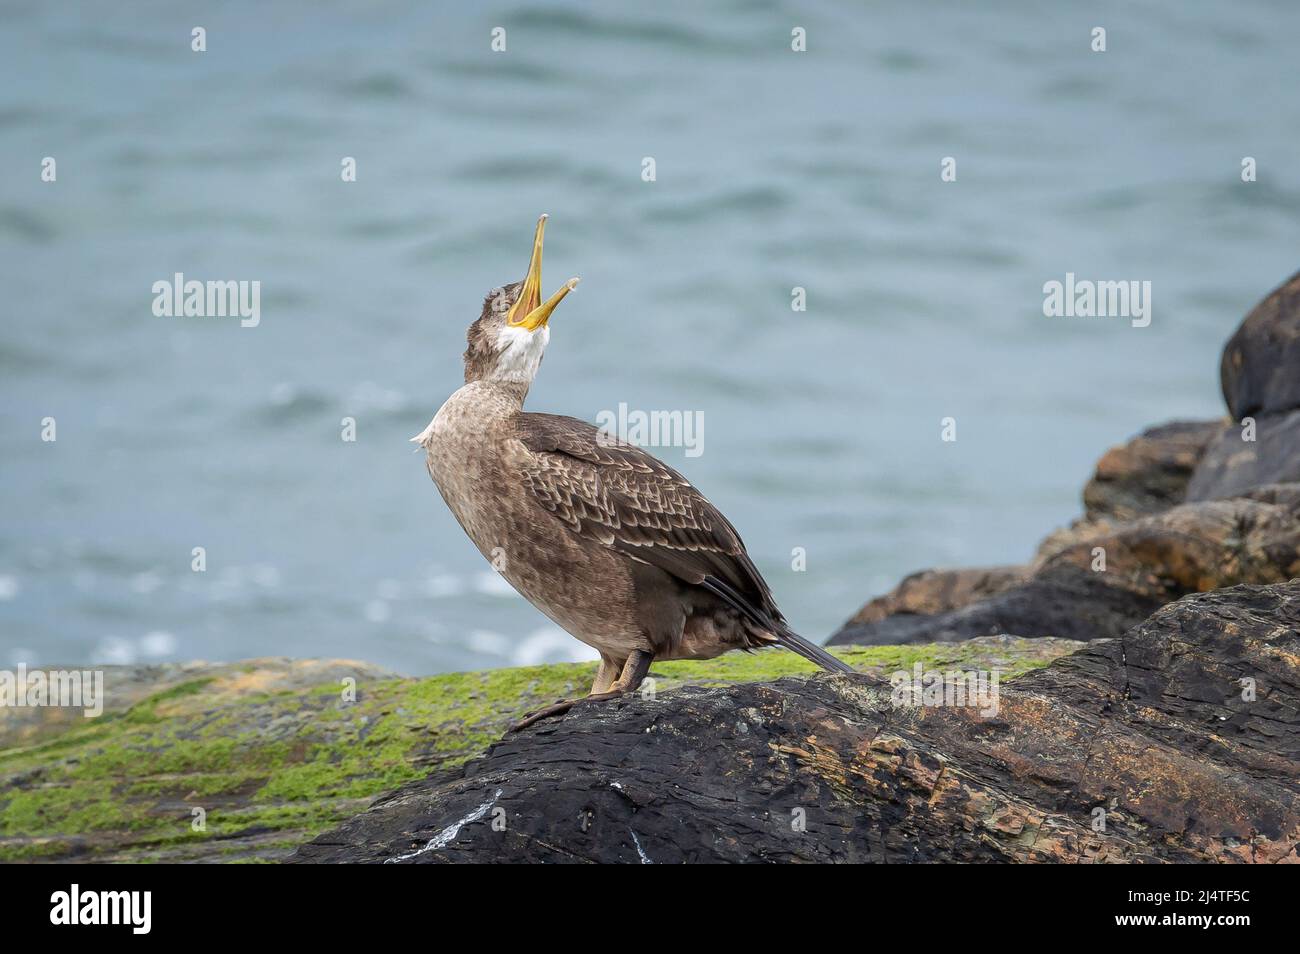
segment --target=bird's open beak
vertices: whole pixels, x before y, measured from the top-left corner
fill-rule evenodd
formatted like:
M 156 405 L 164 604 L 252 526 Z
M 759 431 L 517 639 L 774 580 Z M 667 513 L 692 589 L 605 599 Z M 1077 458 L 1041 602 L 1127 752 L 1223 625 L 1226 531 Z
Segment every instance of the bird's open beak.
M 572 278 L 545 302 L 540 301 L 541 274 L 544 231 L 548 215 L 544 214 L 538 219 L 529 268 L 518 298 L 508 313 L 507 320 L 510 326 L 522 327 L 531 332 L 547 324 L 551 314 L 559 303 L 579 282 L 579 278 Z

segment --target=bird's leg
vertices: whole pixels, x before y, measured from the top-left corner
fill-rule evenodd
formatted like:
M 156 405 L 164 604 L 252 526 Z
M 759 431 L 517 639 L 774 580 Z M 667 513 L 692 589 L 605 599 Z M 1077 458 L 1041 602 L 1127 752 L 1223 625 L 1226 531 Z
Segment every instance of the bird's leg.
M 588 697 L 608 691 L 622 671 L 622 664 L 611 657 L 601 653 L 601 661 L 590 691 Z M 511 731 L 518 731 L 541 720 L 562 714 L 568 711 L 581 700 L 577 699 L 567 699 L 532 712 L 511 727 Z
M 615 699 L 635 691 L 640 686 L 647 674 L 654 656 L 646 651 L 634 650 L 623 664 L 620 675 L 611 683 L 604 683 L 609 688 L 601 688 L 603 680 L 612 674 L 617 664 L 604 656 L 590 695 L 580 699 L 564 700 L 530 714 L 511 727 L 511 731 L 518 731 L 545 719 L 566 713 L 579 703 Z
M 594 694 L 607 691 L 620 674 L 622 667 L 616 660 L 602 653 L 600 665 L 589 694 Z
M 644 680 L 653 660 L 653 654 L 640 650 L 634 650 L 625 662 L 620 675 L 607 690 L 598 693 L 595 686 L 586 701 L 616 698 L 636 691 Z

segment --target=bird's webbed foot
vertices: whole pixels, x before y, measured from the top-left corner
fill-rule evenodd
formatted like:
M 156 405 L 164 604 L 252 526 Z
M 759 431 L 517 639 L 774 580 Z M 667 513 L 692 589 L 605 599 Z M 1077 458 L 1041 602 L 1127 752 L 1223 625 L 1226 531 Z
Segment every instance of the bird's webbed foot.
M 510 727 L 510 732 L 516 732 L 546 719 L 564 715 L 575 707 L 586 703 L 613 699 L 623 697 L 628 693 L 624 690 L 611 690 L 603 692 L 590 694 L 584 697 L 560 701 L 531 713 Z
M 511 726 L 509 732 L 517 732 L 546 719 L 562 715 L 568 712 L 574 707 L 589 697 L 585 697 L 560 701 L 531 713 Z
M 651 654 L 643 651 L 634 651 L 621 667 L 621 673 L 618 679 L 601 692 L 596 690 L 606 681 L 603 677 L 608 662 L 603 664 L 590 694 L 584 697 L 560 701 L 531 713 L 510 727 L 510 732 L 517 732 L 546 719 L 566 714 L 576 706 L 584 703 L 604 701 L 621 698 L 636 690 L 644 679 L 653 658 Z

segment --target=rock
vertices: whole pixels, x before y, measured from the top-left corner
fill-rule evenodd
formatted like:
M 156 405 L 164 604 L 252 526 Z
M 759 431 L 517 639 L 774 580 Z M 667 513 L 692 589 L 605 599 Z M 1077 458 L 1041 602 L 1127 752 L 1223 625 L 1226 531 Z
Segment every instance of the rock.
M 433 774 L 378 801 L 372 808 L 299 848 L 290 861 L 311 862 L 955 862 L 1296 862 L 1300 825 L 1300 580 L 1272 586 L 1244 586 L 1194 596 L 1168 606 L 1118 640 L 1099 641 L 998 689 L 995 714 L 988 705 L 896 706 L 888 685 L 862 677 L 817 676 L 717 688 L 695 687 L 645 698 L 579 707 L 567 716 L 507 737 L 460 770 Z
M 1223 426 L 1211 442 L 1198 465 L 1187 489 L 1187 499 L 1195 501 L 1237 496 L 1266 485 L 1300 481 L 1300 410 L 1287 413 L 1262 415 L 1255 420 L 1255 441 L 1242 440 L 1243 430 L 1239 423 Z M 1300 367 L 1294 373 L 1300 379 Z
M 1056 555 L 1075 546 L 1082 540 L 1099 534 L 1115 532 L 1126 525 L 1126 521 L 1099 517 L 1091 520 L 1080 518 L 1075 520 L 1067 527 L 1059 528 L 1051 532 L 1040 542 L 1030 566 L 1034 568 L 1040 568 L 1045 565 Z
M 905 614 L 931 615 L 959 608 L 977 600 L 1000 592 L 1017 583 L 1023 582 L 1029 572 L 1024 566 L 997 566 L 985 568 L 924 570 L 905 577 L 892 592 L 867 602 L 845 625 L 877 623 L 889 617 Z
M 1047 635 L 1082 640 L 1116 637 L 1164 605 L 1185 595 L 1243 583 L 1274 583 L 1300 576 L 1300 483 L 1262 488 L 1238 499 L 1183 504 L 1155 515 L 1128 522 L 1079 523 L 1070 531 L 1056 534 L 1033 562 L 1029 579 L 954 610 L 931 615 L 901 614 L 868 623 L 849 623 L 830 639 L 831 645 L 949 641 L 998 632 L 1027 637 Z M 1105 569 L 1097 572 L 1098 550 L 1105 551 Z
M 1221 421 L 1177 421 L 1151 428 L 1124 444 L 1109 449 L 1098 462 L 1094 476 L 1085 487 L 1083 497 L 1087 520 L 1095 520 L 1103 518 L 1125 520 L 1156 513 L 1183 502 L 1192 473 L 1210 441 L 1218 435 L 1223 426 Z
M 1046 569 L 1021 583 L 957 609 L 930 615 L 903 613 L 872 623 L 848 623 L 832 636 L 827 645 L 864 645 L 951 642 L 1000 633 L 1032 638 L 1049 636 L 1074 640 L 1086 640 L 1117 635 L 1155 611 L 1164 602 L 1114 586 L 1100 575 L 1067 567 Z
M 1231 416 L 1237 422 L 1244 417 L 1300 409 L 1300 271 L 1258 303 L 1225 346 L 1221 361 L 1220 374 L 1223 393 Z
M 167 693 L 182 685 L 192 688 L 199 685 L 206 705 L 258 692 L 281 691 L 337 682 L 345 676 L 367 679 L 395 678 L 398 673 L 355 660 L 299 659 L 264 657 L 233 663 L 188 662 L 135 665 L 71 666 L 36 667 L 33 671 L 82 670 L 88 668 L 103 673 L 103 714 L 123 712 L 148 698 Z M 56 706 L 0 707 L 0 750 L 31 744 L 88 723 L 82 709 Z
M 429 773 L 451 771 L 481 753 L 524 713 L 560 697 L 586 692 L 594 673 L 592 665 L 554 665 L 405 679 L 368 664 L 339 660 L 262 659 L 230 664 L 199 663 L 144 667 L 109 667 L 107 714 L 51 721 L 16 745 L 12 736 L 0 754 L 0 861 L 269 861 L 281 859 L 301 843 L 364 809 L 373 797 Z M 1063 640 L 1033 641 L 1003 637 L 920 649 L 893 647 L 843 649 L 839 655 L 865 672 L 889 672 L 920 660 L 943 668 L 1001 668 L 1017 674 L 1043 665 L 1080 645 Z M 772 651 L 750 655 L 735 653 L 711 661 L 659 663 L 651 671 L 658 692 L 696 684 L 731 684 L 811 672 L 814 667 L 790 653 Z
M 1035 563 L 1037 575 L 1051 568 L 1070 566 L 1090 573 L 1100 548 L 1105 553 L 1105 571 L 1094 573 L 1112 585 L 1165 603 L 1189 593 L 1246 583 L 1274 583 L 1300 576 L 1300 482 L 1260 488 L 1240 498 L 1182 504 L 1160 514 L 1126 523 L 1079 527 L 1069 540 L 1057 537 L 1054 550 L 1041 552 Z

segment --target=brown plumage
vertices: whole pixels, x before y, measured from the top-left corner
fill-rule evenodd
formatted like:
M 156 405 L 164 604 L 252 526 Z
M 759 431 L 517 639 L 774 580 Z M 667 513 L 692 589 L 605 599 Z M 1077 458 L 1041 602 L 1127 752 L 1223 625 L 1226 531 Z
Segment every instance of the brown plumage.
M 641 449 L 570 417 L 524 412 L 521 407 L 548 341 L 550 312 L 576 280 L 543 305 L 539 293 L 543 219 L 539 224 L 528 279 L 491 292 L 466 338 L 465 385 L 448 400 L 417 440 L 426 450 L 429 473 L 466 533 L 506 579 L 548 617 L 600 653 L 602 662 L 589 699 L 618 696 L 636 689 L 653 659 L 708 658 L 730 650 L 781 644 L 829 670 L 850 671 L 846 665 L 791 631 L 735 529 L 713 505 L 679 473 Z M 519 726 L 568 709 L 571 701 L 541 710 Z

